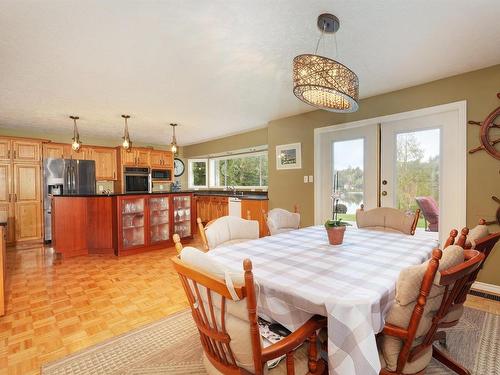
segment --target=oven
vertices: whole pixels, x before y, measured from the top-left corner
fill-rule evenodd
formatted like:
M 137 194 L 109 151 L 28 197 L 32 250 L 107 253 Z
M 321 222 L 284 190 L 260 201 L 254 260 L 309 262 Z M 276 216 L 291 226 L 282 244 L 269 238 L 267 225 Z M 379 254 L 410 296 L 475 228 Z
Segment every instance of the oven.
M 150 168 L 132 167 L 125 167 L 124 171 L 125 193 L 147 193 L 151 192 Z

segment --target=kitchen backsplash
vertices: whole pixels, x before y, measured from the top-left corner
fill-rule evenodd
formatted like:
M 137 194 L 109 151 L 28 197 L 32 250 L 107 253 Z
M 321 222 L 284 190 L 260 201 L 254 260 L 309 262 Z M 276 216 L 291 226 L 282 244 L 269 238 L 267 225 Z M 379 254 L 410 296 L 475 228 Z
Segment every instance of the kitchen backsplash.
M 96 194 L 102 194 L 109 191 L 110 193 L 114 193 L 114 185 L 113 181 L 97 181 L 96 184 Z

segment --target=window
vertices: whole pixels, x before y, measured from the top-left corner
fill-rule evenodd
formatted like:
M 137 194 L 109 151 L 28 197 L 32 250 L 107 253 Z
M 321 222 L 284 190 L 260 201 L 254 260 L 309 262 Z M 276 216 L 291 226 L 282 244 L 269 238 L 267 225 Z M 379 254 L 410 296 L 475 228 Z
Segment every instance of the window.
M 268 184 L 268 160 L 267 151 L 259 152 L 248 153 L 231 156 L 227 156 L 210 159 L 210 187 L 223 188 L 229 186 L 244 188 L 265 188 Z
M 207 171 L 208 159 L 188 159 L 188 180 L 189 188 L 206 188 L 208 185 Z

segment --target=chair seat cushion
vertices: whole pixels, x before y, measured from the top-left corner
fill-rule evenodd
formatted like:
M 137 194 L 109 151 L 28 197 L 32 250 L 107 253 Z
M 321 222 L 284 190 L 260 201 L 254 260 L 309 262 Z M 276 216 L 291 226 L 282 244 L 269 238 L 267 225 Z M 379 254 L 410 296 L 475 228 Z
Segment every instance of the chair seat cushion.
M 414 374 L 419 372 L 426 368 L 430 362 L 432 358 L 432 345 L 424 350 L 424 354 L 423 354 L 413 362 L 407 362 L 403 370 L 403 374 Z M 390 371 L 395 371 L 396 367 L 394 366 L 388 366 L 380 345 L 377 345 L 378 349 L 379 359 L 382 367 Z M 391 337 L 391 345 L 393 345 L 395 350 L 398 354 L 402 346 L 401 341 L 395 338 Z M 415 340 L 414 347 L 420 343 L 419 340 Z

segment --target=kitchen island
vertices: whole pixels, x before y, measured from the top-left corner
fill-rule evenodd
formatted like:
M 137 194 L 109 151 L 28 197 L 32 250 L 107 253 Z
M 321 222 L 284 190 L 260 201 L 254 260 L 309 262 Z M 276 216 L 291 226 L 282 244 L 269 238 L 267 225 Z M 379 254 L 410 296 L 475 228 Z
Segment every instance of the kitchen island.
M 192 192 L 172 193 L 89 195 L 52 196 L 52 243 L 55 251 L 65 257 L 92 254 L 104 254 L 120 256 L 134 254 L 150 250 L 164 248 L 173 245 L 172 235 L 177 232 L 183 239 L 192 238 L 196 221 L 195 209 Z

